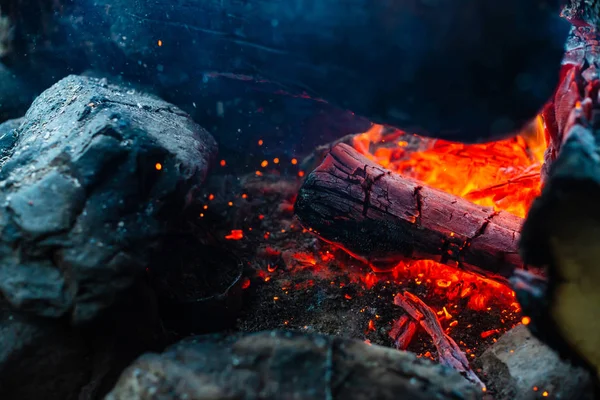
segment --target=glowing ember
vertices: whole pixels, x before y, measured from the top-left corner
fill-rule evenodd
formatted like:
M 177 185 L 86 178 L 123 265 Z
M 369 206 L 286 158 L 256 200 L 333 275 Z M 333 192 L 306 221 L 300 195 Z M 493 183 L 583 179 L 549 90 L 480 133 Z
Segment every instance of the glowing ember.
M 226 236 L 225 235 L 225 239 L 232 240 L 241 240 L 243 237 L 243 231 L 241 230 L 232 230 L 230 234 Z
M 398 309 L 387 307 L 398 293 L 410 293 L 431 309 L 436 329 L 452 338 L 468 360 L 472 361 L 488 345 L 503 333 L 519 323 L 528 324 L 529 319 L 520 315 L 521 310 L 513 292 L 508 286 L 452 266 L 428 260 L 402 262 L 387 271 L 369 270 L 368 266 L 354 259 L 327 242 L 315 240 L 313 228 L 300 226 L 292 219 L 296 177 L 287 193 L 282 192 L 282 180 L 272 180 L 273 176 L 285 176 L 284 170 L 301 178 L 310 172 L 301 170 L 299 159 L 274 158 L 265 154 L 257 162 L 255 175 L 239 193 L 213 197 L 207 192 L 212 209 L 230 204 L 229 200 L 242 198 L 231 209 L 244 230 L 232 230 L 227 239 L 240 241 L 230 245 L 245 249 L 257 246 L 257 258 L 251 261 L 256 275 L 251 283 L 257 295 L 269 304 L 269 318 L 253 313 L 249 321 L 270 321 L 277 314 L 277 327 L 332 331 L 339 314 L 349 316 L 348 324 L 360 327 L 354 332 L 373 344 L 392 343 L 395 347 L 415 352 L 418 356 L 437 359 L 435 341 L 425 336 L 419 322 Z M 516 138 L 485 144 L 467 145 L 423 138 L 397 131 L 391 132 L 377 125 L 353 140 L 354 149 L 386 168 L 477 204 L 504 210 L 523 217 L 540 189 L 540 174 L 545 146 L 543 123 L 539 117 L 532 126 Z M 252 325 L 252 329 L 264 329 L 263 325 Z M 250 288 L 250 281 L 244 281 L 243 288 Z M 224 226 L 224 236 L 232 226 Z
M 531 203 L 540 194 L 540 175 L 546 143 L 544 124 L 540 116 L 534 123 L 515 138 L 483 144 L 463 144 L 437 140 L 424 139 L 420 141 L 429 144 L 426 149 L 414 151 L 406 141 L 397 141 L 381 145 L 385 140 L 382 134 L 382 127 L 377 125 L 354 139 L 353 145 L 356 150 L 388 169 L 421 181 L 428 185 L 452 194 L 463 197 L 476 204 L 493 207 L 497 210 L 505 210 L 523 218 Z

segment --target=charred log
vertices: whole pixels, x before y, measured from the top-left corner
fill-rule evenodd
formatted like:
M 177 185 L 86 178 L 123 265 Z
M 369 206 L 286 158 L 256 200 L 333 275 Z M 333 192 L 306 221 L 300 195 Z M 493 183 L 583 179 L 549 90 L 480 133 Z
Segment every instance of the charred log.
M 515 0 L 501 3 L 472 0 L 457 7 L 455 1 L 359 1 L 335 0 L 327 3 L 271 0 L 250 2 L 228 1 L 197 1 L 175 2 L 168 0 L 149 2 L 122 0 L 76 0 L 68 2 L 57 1 L 59 11 L 48 14 L 55 19 L 44 23 L 57 28 L 49 32 L 31 28 L 36 35 L 24 34 L 20 62 L 27 65 L 27 59 L 49 57 L 55 63 L 65 60 L 80 67 L 83 59 L 90 67 L 154 85 L 160 94 L 172 94 L 166 100 L 182 105 L 173 97 L 181 97 L 187 104 L 205 97 L 203 83 L 217 77 L 227 77 L 247 83 L 260 81 L 262 87 L 323 100 L 377 122 L 389 124 L 417 133 L 467 142 L 484 140 L 514 132 L 534 117 L 554 90 L 568 28 L 567 23 L 559 19 L 559 1 L 553 0 L 532 3 Z M 34 22 L 16 19 L 23 26 L 39 26 L 40 16 L 33 14 Z M 51 43 L 42 49 L 45 54 L 39 54 L 37 43 Z M 444 72 L 440 72 L 440 60 L 445 60 Z
M 600 23 L 600 3 L 596 0 L 567 0 L 563 10 L 563 15 L 577 25 L 588 25 L 595 28 L 598 28 Z
M 536 281 L 519 275 L 516 290 L 525 312 L 531 315 L 533 333 L 567 357 L 589 366 L 596 374 L 600 365 L 600 341 L 597 334 L 600 329 L 600 295 L 597 288 L 600 283 L 600 276 L 597 262 L 600 257 L 600 211 L 597 206 L 600 199 L 600 104 L 598 97 L 600 84 L 597 73 L 600 63 L 597 32 L 589 28 L 574 30 L 572 41 L 579 41 L 578 57 L 571 62 L 555 99 L 555 110 L 563 109 L 563 113 L 557 113 L 556 136 L 560 145 L 556 159 L 551 166 L 541 197 L 534 202 L 524 225 L 520 244 L 524 260 L 528 264 L 548 267 L 548 286 L 535 285 Z
M 296 214 L 304 225 L 310 228 L 326 241 L 339 245 L 350 253 L 381 269 L 391 267 L 404 260 L 431 259 L 500 280 L 509 277 L 515 268 L 521 266 L 517 245 L 522 219 L 511 214 L 476 205 L 458 197 L 423 185 L 416 181 L 392 173 L 367 159 L 345 144 L 339 144 L 332 149 L 319 167 L 308 176 L 299 193 L 295 207 Z

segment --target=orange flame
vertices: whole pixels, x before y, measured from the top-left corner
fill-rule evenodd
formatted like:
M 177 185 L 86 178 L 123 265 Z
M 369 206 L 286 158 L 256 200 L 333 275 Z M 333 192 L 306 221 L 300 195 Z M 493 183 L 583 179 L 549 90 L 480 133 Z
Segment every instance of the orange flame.
M 539 115 L 533 123 L 514 138 L 483 144 L 463 144 L 444 141 L 423 139 L 431 144 L 424 150 L 410 151 L 405 141 L 395 142 L 393 147 L 381 147 L 383 126 L 375 125 L 368 131 L 355 137 L 353 145 L 356 150 L 388 169 L 409 177 L 419 180 L 430 186 L 464 198 L 476 204 L 510 212 L 520 217 L 524 217 L 532 202 L 540 193 L 540 175 L 546 143 L 544 123 Z
M 484 144 L 464 144 L 423 138 L 398 131 L 388 134 L 381 125 L 374 125 L 367 132 L 354 136 L 353 147 L 360 153 L 384 167 L 405 176 L 422 181 L 427 185 L 464 198 L 478 205 L 489 206 L 499 211 L 503 210 L 521 217 L 525 216 L 533 200 L 540 194 L 541 186 L 540 174 L 547 145 L 547 137 L 543 119 L 540 115 L 516 137 Z M 427 260 L 401 262 L 391 273 L 396 281 L 409 279 L 418 285 L 425 284 L 452 303 L 467 301 L 467 308 L 481 311 L 488 310 L 492 300 L 504 308 L 503 312 L 514 315 L 520 311 L 514 292 L 504 285 L 458 269 Z M 376 280 L 371 273 L 362 278 L 365 287 L 371 287 Z M 440 311 L 449 321 L 452 317 L 448 309 L 444 308 Z

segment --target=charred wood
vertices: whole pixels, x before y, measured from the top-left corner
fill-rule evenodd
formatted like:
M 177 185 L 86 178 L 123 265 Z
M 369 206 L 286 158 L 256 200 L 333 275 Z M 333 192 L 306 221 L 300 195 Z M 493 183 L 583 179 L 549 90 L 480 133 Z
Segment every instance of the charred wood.
M 568 0 L 564 6 L 562 14 L 576 25 L 588 25 L 595 28 L 598 28 L 600 23 L 600 2 L 597 0 Z
M 309 175 L 300 190 L 295 206 L 295 212 L 305 226 L 312 229 L 324 240 L 338 245 L 353 255 L 380 269 L 391 267 L 402 261 L 420 259 L 432 259 L 502 281 L 511 275 L 514 269 L 522 265 L 517 246 L 522 219 L 511 214 L 476 205 L 456 196 L 423 185 L 416 181 L 391 172 L 367 159 L 346 144 L 339 144 L 332 149 L 318 168 Z
M 465 355 L 454 340 L 448 335 L 444 331 L 434 311 L 416 296 L 406 291 L 404 294 L 397 294 L 394 299 L 394 303 L 404 309 L 431 337 L 436 347 L 440 364 L 447 366 L 454 369 L 463 375 L 467 379 L 480 387 L 484 386 L 479 378 L 470 367 L 469 363 Z
M 600 344 L 597 333 L 600 328 L 600 295 L 597 288 L 600 283 L 597 262 L 600 257 L 600 211 L 598 207 L 600 195 L 600 103 L 598 98 L 600 83 L 597 72 L 600 65 L 598 54 L 598 34 L 589 28 L 575 30 L 573 40 L 581 43 L 572 62 L 555 99 L 555 109 L 562 112 L 556 114 L 555 135 L 560 146 L 556 154 L 556 159 L 551 165 L 541 197 L 534 202 L 524 225 L 520 244 L 524 261 L 531 265 L 548 267 L 548 285 L 537 284 L 535 279 L 521 275 L 517 276 L 515 288 L 523 309 L 532 319 L 531 330 L 542 340 L 557 350 L 564 356 L 587 366 L 597 374 L 600 366 Z
M 393 323 L 392 327 L 389 333 L 390 338 L 394 341 L 394 346 L 399 350 L 406 350 L 410 344 L 413 338 L 417 331 L 418 323 L 410 318 L 408 315 L 403 315 Z

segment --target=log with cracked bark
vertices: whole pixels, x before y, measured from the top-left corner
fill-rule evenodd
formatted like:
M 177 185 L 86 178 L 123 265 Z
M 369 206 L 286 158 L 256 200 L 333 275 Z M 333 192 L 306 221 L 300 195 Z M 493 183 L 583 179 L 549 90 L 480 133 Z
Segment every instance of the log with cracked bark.
M 331 150 L 320 165 L 307 178 L 299 192 L 294 211 L 305 226 L 311 228 L 324 240 L 338 245 L 356 257 L 370 263 L 373 267 L 381 269 L 389 268 L 404 260 L 431 259 L 467 270 L 501 281 L 510 276 L 514 269 L 522 265 L 517 246 L 522 219 L 506 212 L 495 212 L 492 208 L 479 206 L 456 196 L 423 185 L 416 181 L 391 172 L 364 157 L 348 145 L 339 144 Z

